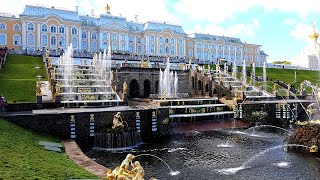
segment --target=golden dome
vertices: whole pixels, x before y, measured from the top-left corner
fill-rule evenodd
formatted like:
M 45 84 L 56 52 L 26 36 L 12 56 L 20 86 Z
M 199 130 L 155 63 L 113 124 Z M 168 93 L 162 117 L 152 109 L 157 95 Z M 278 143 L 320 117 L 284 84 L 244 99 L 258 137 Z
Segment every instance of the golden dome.
M 313 23 L 313 33 L 310 35 L 309 36 L 310 39 L 318 39 L 319 35 L 320 34 L 316 32 L 315 23 Z

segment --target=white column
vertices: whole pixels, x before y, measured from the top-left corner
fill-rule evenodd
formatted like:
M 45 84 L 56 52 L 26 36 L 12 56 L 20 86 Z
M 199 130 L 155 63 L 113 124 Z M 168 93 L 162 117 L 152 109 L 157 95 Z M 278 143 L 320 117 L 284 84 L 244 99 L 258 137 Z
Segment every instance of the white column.
M 21 37 L 22 41 L 22 48 L 25 49 L 26 47 L 26 32 L 27 30 L 26 23 L 24 20 L 22 23 L 22 39 Z
M 66 38 L 65 47 L 66 49 L 69 45 L 69 28 L 67 25 L 65 28 Z
M 78 31 L 79 35 L 78 42 L 79 46 L 78 44 L 78 49 L 79 51 L 83 48 L 81 47 L 82 41 L 82 34 L 81 27 L 79 27 Z
M 40 38 L 40 33 L 41 35 L 40 31 L 41 33 L 40 29 L 41 31 L 40 26 L 40 25 L 38 22 L 37 26 L 36 30 L 35 28 L 37 35 L 37 49 L 40 49 L 40 41 L 41 43 Z
M 88 31 L 87 38 L 87 45 L 88 43 L 87 48 L 88 48 L 87 51 L 90 52 L 91 52 L 91 47 L 90 49 L 91 45 L 91 35 L 90 31 Z

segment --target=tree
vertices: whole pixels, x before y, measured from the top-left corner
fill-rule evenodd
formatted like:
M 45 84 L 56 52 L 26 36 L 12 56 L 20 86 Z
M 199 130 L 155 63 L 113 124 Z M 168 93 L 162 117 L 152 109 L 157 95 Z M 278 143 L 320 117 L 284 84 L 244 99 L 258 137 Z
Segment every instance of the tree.
M 281 64 L 290 65 L 293 63 L 289 61 L 284 60 L 286 61 L 274 61 L 273 64 Z

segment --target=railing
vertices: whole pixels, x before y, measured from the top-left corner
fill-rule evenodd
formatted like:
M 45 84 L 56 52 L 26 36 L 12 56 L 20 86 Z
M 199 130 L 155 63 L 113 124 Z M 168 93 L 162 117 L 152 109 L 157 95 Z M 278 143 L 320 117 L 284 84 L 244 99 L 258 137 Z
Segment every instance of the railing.
M 175 94 L 171 97 L 166 97 L 167 99 L 174 98 L 188 98 L 189 96 L 189 94 L 187 93 L 177 93 Z M 154 99 L 159 99 L 163 98 L 163 95 L 159 94 L 151 94 L 150 93 L 149 98 Z

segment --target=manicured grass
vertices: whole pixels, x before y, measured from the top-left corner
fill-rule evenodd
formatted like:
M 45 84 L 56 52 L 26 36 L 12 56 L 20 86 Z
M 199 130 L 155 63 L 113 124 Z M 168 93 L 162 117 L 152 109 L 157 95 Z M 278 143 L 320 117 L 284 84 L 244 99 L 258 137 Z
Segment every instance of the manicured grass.
M 4 67 L 0 72 L 0 95 L 5 96 L 8 102 L 11 103 L 14 101 L 19 102 L 35 102 L 36 99 L 35 94 L 35 90 L 36 76 L 40 75 L 44 77 L 43 79 L 47 79 L 46 71 L 41 57 L 37 57 L 17 55 L 8 55 L 6 63 Z M 36 69 L 37 66 L 41 67 L 41 69 Z
M 43 148 L 43 146 L 38 145 L 39 141 L 46 141 L 57 142 L 57 139 L 52 137 L 31 132 L 8 122 L 0 118 L 0 179 L 74 179 L 79 178 L 83 179 L 87 178 L 98 178 L 77 165 L 71 160 L 67 156 L 65 153 L 60 153 L 48 151 Z

